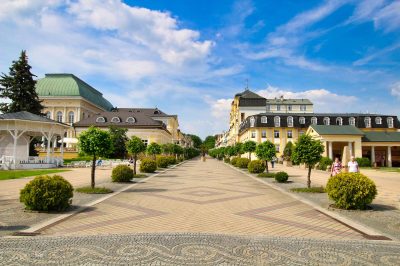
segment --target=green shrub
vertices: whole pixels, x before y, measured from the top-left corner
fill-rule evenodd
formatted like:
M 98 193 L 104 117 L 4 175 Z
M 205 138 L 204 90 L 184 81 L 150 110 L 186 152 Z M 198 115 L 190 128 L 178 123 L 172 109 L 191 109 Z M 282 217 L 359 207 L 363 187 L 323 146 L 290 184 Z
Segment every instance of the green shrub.
M 167 168 L 169 165 L 169 158 L 168 160 L 167 156 L 157 156 L 156 161 L 157 167 L 162 168 Z
M 111 178 L 112 176 L 112 182 L 127 182 L 131 181 L 134 175 L 133 171 L 129 166 L 125 165 L 118 165 L 112 169 L 112 173 Z
M 155 172 L 157 168 L 157 164 L 155 160 L 149 158 L 145 158 L 141 160 L 140 167 L 140 172 L 147 173 L 153 173 Z
M 341 173 L 334 176 L 329 179 L 326 188 L 329 198 L 335 202 L 335 206 L 339 208 L 346 209 L 365 209 L 369 203 L 370 204 L 377 194 L 377 190 L 375 185 L 373 181 L 364 175 L 357 173 Z
M 236 166 L 237 161 L 239 158 L 238 157 L 234 157 L 232 158 L 230 163 L 234 166 Z
M 277 172 L 275 175 L 275 180 L 280 183 L 283 183 L 287 181 L 289 177 L 289 176 L 286 172 L 280 171 L 282 172 Z
M 44 211 L 62 211 L 68 208 L 72 202 L 73 192 L 73 188 L 71 184 L 61 176 L 56 175 L 52 176 L 44 175 L 42 176 L 37 176 L 32 180 L 21 190 L 20 195 L 20 202 L 24 203 L 26 208 L 31 210 Z
M 294 192 L 307 193 L 324 193 L 326 192 L 324 187 L 322 186 L 318 187 L 302 188 L 291 188 L 290 190 Z
M 333 160 L 328 157 L 322 157 L 319 162 L 318 169 L 323 170 L 327 170 L 327 167 L 332 165 L 333 161 Z
M 275 178 L 275 173 L 268 173 L 265 172 L 261 173 L 257 175 L 258 177 L 267 178 Z
M 110 189 L 103 187 L 98 187 L 92 188 L 89 186 L 85 187 L 83 187 L 75 189 L 76 192 L 88 194 L 106 194 L 114 192 Z
M 228 158 L 224 158 L 224 162 L 226 163 L 230 163 L 230 159 Z
M 247 168 L 250 161 L 248 158 L 238 158 L 237 163 L 236 161 L 236 166 L 240 168 L 246 169 Z
M 252 160 L 248 165 L 248 171 L 251 173 L 260 173 L 264 172 L 265 168 L 266 168 L 264 162 L 260 160 Z
M 354 159 L 357 161 L 359 167 L 371 167 L 371 162 L 369 158 L 362 157 L 364 158 L 358 158 Z
M 168 165 L 175 165 L 177 162 L 176 157 L 174 156 L 166 156 L 168 163 Z

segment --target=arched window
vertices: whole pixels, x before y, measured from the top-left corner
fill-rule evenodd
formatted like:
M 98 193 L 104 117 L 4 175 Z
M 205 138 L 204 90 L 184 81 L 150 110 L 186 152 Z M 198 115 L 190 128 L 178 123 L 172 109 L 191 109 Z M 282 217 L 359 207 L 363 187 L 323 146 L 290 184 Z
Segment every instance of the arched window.
M 328 117 L 324 117 L 323 121 L 324 125 L 330 125 L 330 118 Z
M 74 123 L 74 112 L 70 111 L 68 115 L 69 121 L 68 119 L 69 123 Z
M 252 115 L 252 117 L 250 117 L 250 127 L 254 127 L 255 125 L 255 119 Z
M 111 120 L 112 123 L 117 123 L 121 122 L 121 121 L 119 117 L 113 117 Z
M 339 126 L 343 125 L 343 121 L 342 117 L 337 117 L 336 120 L 336 125 L 341 125 Z
M 382 123 L 382 118 L 380 117 L 376 117 L 375 120 L 375 122 L 377 125 L 381 125 Z
M 287 126 L 289 127 L 293 127 L 293 118 L 294 117 L 290 116 L 288 117 L 287 118 Z
M 279 116 L 275 116 L 274 119 L 274 126 L 276 127 L 280 127 L 280 117 Z
M 355 118 L 354 117 L 350 117 L 349 120 L 349 125 L 355 126 Z
M 261 119 L 261 123 L 267 123 L 267 117 L 266 116 L 262 116 Z
M 128 117 L 126 120 L 127 123 L 135 123 L 136 121 L 134 117 Z
M 317 117 L 312 117 L 311 120 L 311 124 L 316 125 L 317 125 Z
M 392 117 L 388 117 L 387 120 L 388 128 L 393 128 L 394 126 L 394 119 Z
M 61 111 L 58 111 L 57 114 L 57 120 L 58 122 L 62 122 L 63 118 L 63 115 Z
M 46 112 L 46 117 L 49 119 L 51 119 L 51 112 L 49 111 Z
M 105 123 L 106 122 L 105 118 L 100 116 L 101 117 L 97 117 L 96 120 L 97 123 Z
M 371 118 L 370 117 L 366 117 L 364 118 L 365 126 L 366 128 L 370 128 L 371 126 Z
M 301 124 L 305 124 L 305 117 L 300 117 L 299 120 L 300 125 Z

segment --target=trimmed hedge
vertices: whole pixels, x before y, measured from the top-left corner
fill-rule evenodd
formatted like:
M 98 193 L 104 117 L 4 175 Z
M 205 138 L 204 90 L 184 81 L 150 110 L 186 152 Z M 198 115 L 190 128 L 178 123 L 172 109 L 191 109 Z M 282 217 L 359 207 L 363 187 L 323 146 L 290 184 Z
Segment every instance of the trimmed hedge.
M 289 177 L 289 176 L 286 172 L 280 171 L 282 172 L 277 172 L 275 175 L 275 179 L 277 182 L 282 183 L 287 182 L 287 181 Z
M 264 162 L 260 160 L 252 160 L 248 165 L 248 171 L 251 173 L 260 173 L 264 172 L 265 168 L 266 168 Z
M 230 163 L 230 159 L 228 158 L 224 158 L 224 162 L 226 163 Z
M 62 211 L 66 209 L 70 206 L 72 202 L 73 192 L 73 188 L 71 184 L 66 180 L 62 177 L 58 175 L 51 176 L 45 175 L 35 177 L 33 180 L 32 180 L 21 190 L 20 195 L 20 202 L 24 203 L 26 208 L 30 210 L 45 211 Z
M 167 157 L 168 165 L 172 165 L 177 164 L 177 161 L 175 156 L 165 156 Z
M 112 182 L 127 182 L 131 181 L 134 176 L 133 170 L 128 166 L 126 165 L 118 165 L 112 169 Z
M 339 208 L 346 209 L 360 209 L 362 210 L 367 208 L 367 205 L 371 203 L 377 194 L 377 191 L 375 183 L 365 175 L 358 173 L 341 173 L 334 176 L 329 179 L 326 188 L 329 198 L 335 202 L 335 206 Z
M 236 161 L 236 166 L 240 168 L 244 169 L 248 168 L 248 165 L 250 161 L 248 158 L 238 158 L 237 163 Z
M 230 162 L 233 166 L 236 166 L 237 160 L 240 158 L 238 157 L 233 157 Z
M 145 158 L 141 160 L 140 167 L 140 172 L 145 173 L 154 173 L 157 169 L 157 164 L 155 160 L 149 158 Z
M 275 173 L 268 173 L 265 172 L 261 173 L 257 175 L 258 177 L 267 178 L 275 178 Z
M 371 162 L 369 158 L 362 157 L 364 158 L 358 158 L 354 159 L 357 161 L 359 167 L 371 167 Z
M 157 167 L 162 168 L 167 168 L 169 165 L 169 158 L 168 160 L 167 156 L 157 156 L 156 161 Z

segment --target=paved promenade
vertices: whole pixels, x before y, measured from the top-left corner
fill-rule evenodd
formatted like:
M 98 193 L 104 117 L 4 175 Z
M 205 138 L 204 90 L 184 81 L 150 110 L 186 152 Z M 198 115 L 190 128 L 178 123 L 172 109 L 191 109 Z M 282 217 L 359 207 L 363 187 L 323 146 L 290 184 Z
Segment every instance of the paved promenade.
M 222 163 L 215 160 L 208 160 L 204 162 L 193 160 L 150 179 L 116 196 L 96 205 L 84 212 L 80 213 L 42 231 L 43 235 L 91 235 L 123 233 L 186 232 L 192 233 L 196 232 L 260 236 L 275 236 L 347 240 L 365 239 L 364 235 L 300 202 L 265 185 L 261 185 L 255 181 Z

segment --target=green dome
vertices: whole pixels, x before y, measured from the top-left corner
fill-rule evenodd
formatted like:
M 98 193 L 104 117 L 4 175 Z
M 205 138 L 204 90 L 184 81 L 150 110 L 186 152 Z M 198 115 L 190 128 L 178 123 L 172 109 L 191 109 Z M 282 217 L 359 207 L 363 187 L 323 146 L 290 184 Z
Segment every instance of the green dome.
M 77 77 L 72 74 L 46 74 L 44 78 L 38 80 L 36 84 L 36 90 L 39 97 L 51 96 L 58 97 L 78 96 L 82 97 L 90 102 L 107 111 L 110 111 L 113 107 L 113 105 L 103 97 L 102 93 L 101 93 Z

